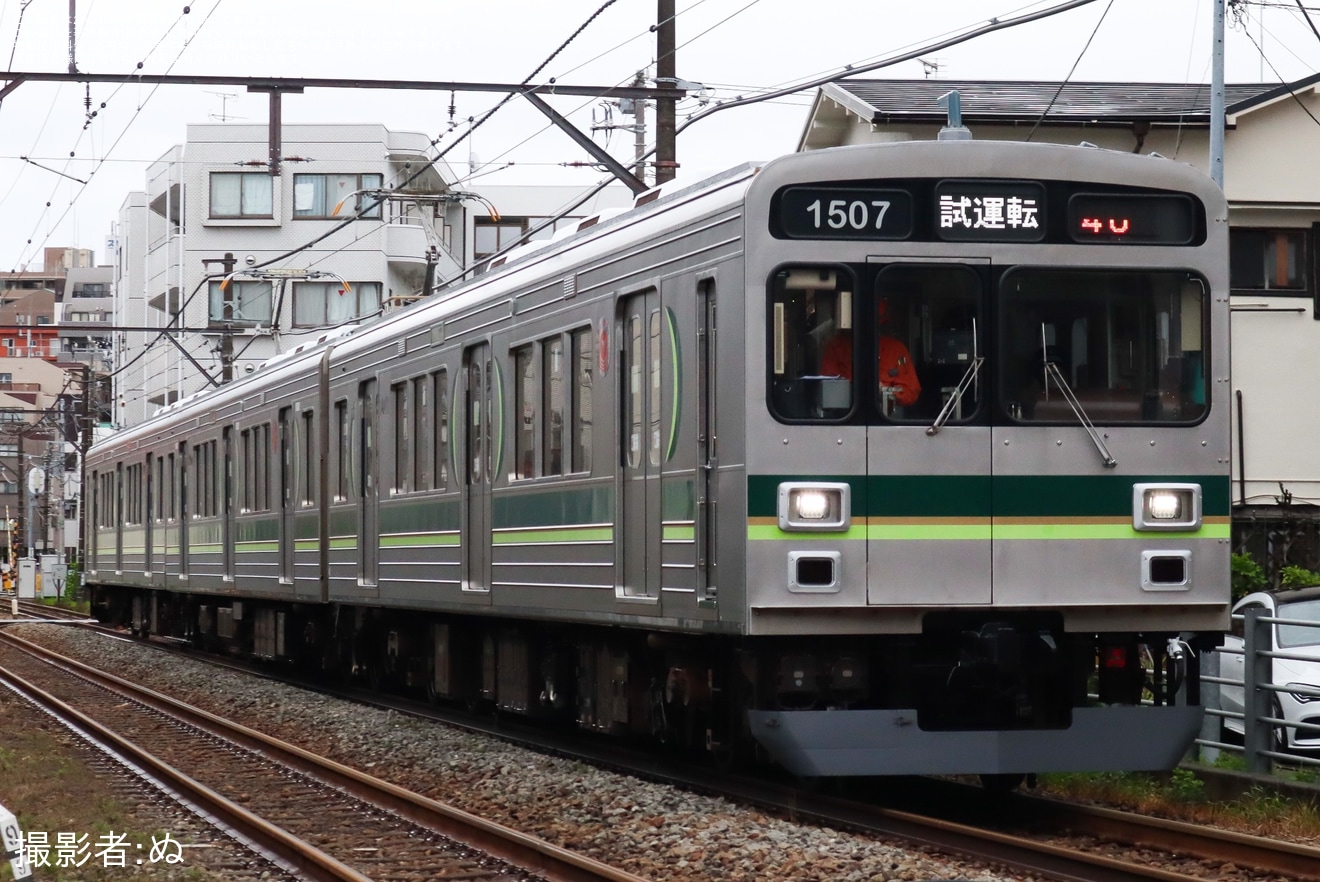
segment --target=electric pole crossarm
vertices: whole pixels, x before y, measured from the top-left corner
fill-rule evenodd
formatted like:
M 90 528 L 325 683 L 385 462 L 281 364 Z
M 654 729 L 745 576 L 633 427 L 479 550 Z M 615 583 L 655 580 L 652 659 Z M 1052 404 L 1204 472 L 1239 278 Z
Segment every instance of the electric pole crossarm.
M 559 114 L 534 92 L 524 92 L 523 96 L 552 121 L 557 126 L 570 136 L 575 142 L 589 153 L 636 195 L 650 188 L 642 181 Z
M 197 360 L 182 344 L 178 339 L 171 335 L 164 335 L 185 357 L 202 375 L 212 386 L 217 386 L 221 385 Z
M 293 92 L 308 88 L 385 89 L 392 90 L 525 93 L 531 88 L 567 96 L 631 98 L 642 100 L 680 100 L 687 95 L 686 90 L 672 88 L 617 86 L 579 86 L 560 84 L 530 87 L 526 84 L 479 82 L 314 78 L 283 78 L 261 77 L 122 74 L 0 72 L 0 81 L 7 82 L 0 90 L 0 101 L 25 82 L 123 83 L 128 82 L 181 85 L 240 86 L 253 91 L 270 91 Z

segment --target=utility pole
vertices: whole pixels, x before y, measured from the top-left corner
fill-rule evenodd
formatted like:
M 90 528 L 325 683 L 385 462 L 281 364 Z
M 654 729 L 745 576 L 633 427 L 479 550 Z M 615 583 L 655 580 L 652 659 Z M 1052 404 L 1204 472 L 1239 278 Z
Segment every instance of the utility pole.
M 678 165 L 676 158 L 676 99 L 657 98 L 655 181 L 656 185 L 674 179 Z M 657 87 L 673 89 L 676 85 L 675 0 L 657 0 Z
M 92 376 L 90 366 L 85 364 L 82 367 L 82 398 L 81 431 L 79 435 L 79 473 L 78 522 L 79 526 L 77 551 L 79 572 L 84 573 L 87 569 L 86 557 L 87 541 L 87 497 L 89 490 L 87 483 L 86 459 L 92 440 L 93 431 L 92 410 Z
M 203 263 L 209 268 L 212 264 L 219 263 L 222 267 L 223 279 L 221 288 L 222 302 L 222 324 L 221 351 L 222 373 L 221 384 L 227 384 L 233 381 L 233 330 L 234 308 L 233 295 L 235 283 L 232 278 L 236 265 L 236 259 L 232 253 L 226 252 L 222 260 L 203 259 Z
M 1212 86 L 1210 116 L 1210 151 L 1209 162 L 1211 179 L 1223 190 L 1225 119 L 1224 46 L 1225 34 L 1225 0 L 1215 0 L 1214 11 L 1212 58 Z

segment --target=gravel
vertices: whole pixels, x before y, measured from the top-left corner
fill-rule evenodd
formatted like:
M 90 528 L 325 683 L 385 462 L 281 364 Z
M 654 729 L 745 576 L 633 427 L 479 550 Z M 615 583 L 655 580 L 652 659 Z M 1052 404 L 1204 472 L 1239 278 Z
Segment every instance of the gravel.
M 747 807 L 532 752 L 495 739 L 305 691 L 82 630 L 49 625 L 10 626 L 11 632 L 172 696 L 454 806 L 654 880 L 792 880 L 796 882 L 890 882 L 894 880 L 993 882 L 1029 879 L 866 836 L 786 821 Z

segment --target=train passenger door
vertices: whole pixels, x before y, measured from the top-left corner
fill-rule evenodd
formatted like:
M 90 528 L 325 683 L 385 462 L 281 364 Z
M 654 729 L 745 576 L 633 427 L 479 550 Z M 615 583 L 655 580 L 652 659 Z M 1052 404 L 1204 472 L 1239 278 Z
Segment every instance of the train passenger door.
M 153 571 L 154 540 L 155 540 L 154 528 L 156 508 L 154 472 L 156 459 L 151 453 L 147 453 L 145 461 L 145 510 L 143 523 L 144 527 L 144 555 L 143 566 L 144 574 L 150 576 Z
M 278 416 L 279 484 L 279 519 L 278 534 L 279 556 L 279 583 L 292 584 L 294 580 L 294 546 L 295 542 L 294 521 L 294 468 L 292 460 L 294 447 L 292 438 L 293 422 L 291 416 L 291 407 L 280 408 Z M 369 542 L 374 549 L 379 543 Z
M 180 579 L 187 579 L 189 572 L 189 552 L 190 502 L 189 497 L 187 445 L 184 441 L 178 444 L 176 462 L 177 468 L 179 516 L 178 520 L 179 542 L 178 540 L 179 558 L 178 574 Z
M 484 343 L 468 348 L 464 357 L 465 399 L 463 446 L 465 460 L 464 513 L 462 551 L 464 562 L 463 591 L 468 592 L 481 592 L 489 599 L 491 576 L 492 508 L 492 486 L 498 463 L 499 446 L 497 442 L 495 371 L 490 345 Z
M 661 535 L 662 393 L 663 319 L 658 291 L 654 289 L 628 297 L 621 302 L 620 328 L 622 355 L 618 373 L 621 388 L 619 417 L 621 482 L 617 558 L 620 577 L 618 591 L 620 597 L 659 598 L 662 574 Z
M 359 563 L 358 584 L 360 588 L 368 589 L 367 594 L 374 594 L 377 584 L 379 551 L 378 540 L 378 505 L 377 408 L 377 382 L 373 379 L 359 383 L 358 394 L 359 434 L 358 443 L 359 455 L 358 496 L 359 502 L 357 543 Z
M 222 432 L 222 497 L 221 501 L 222 511 L 222 577 L 224 582 L 233 582 L 235 566 L 234 503 L 234 465 L 232 427 L 226 426 Z
M 867 433 L 867 502 L 868 602 L 873 605 L 950 606 L 991 602 L 991 501 L 992 435 L 982 416 L 990 375 L 984 364 L 988 262 L 910 263 L 886 260 L 858 302 L 858 325 L 863 331 L 858 367 L 876 415 Z
M 695 540 L 696 544 L 696 588 L 698 602 L 715 602 L 718 588 L 717 553 L 718 422 L 716 418 L 718 402 L 717 319 L 716 285 L 713 277 L 698 282 L 698 343 L 697 378 L 698 444 Z

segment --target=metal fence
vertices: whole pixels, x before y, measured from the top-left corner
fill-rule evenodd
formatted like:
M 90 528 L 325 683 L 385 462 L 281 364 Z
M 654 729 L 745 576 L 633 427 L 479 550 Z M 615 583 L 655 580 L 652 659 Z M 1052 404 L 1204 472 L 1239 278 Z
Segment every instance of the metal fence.
M 1320 734 L 1320 724 L 1278 716 L 1280 704 L 1278 696 L 1289 694 L 1303 700 L 1320 702 L 1320 689 L 1295 683 L 1277 683 L 1273 675 L 1275 659 L 1311 662 L 1320 670 L 1320 658 L 1279 649 L 1273 637 L 1277 625 L 1314 629 L 1320 643 L 1320 623 L 1269 616 L 1260 608 L 1249 608 L 1242 614 L 1233 616 L 1234 623 L 1242 623 L 1242 647 L 1238 647 L 1235 640 L 1202 658 L 1202 699 L 1206 709 L 1206 724 L 1197 743 L 1202 749 L 1209 748 L 1243 754 L 1248 772 L 1267 773 L 1280 761 L 1292 766 L 1320 767 L 1320 751 L 1310 755 L 1285 751 L 1288 732 Z M 1220 676 L 1222 663 L 1228 655 L 1242 659 L 1242 680 Z M 1223 692 L 1241 689 L 1242 711 L 1224 709 Z M 1226 739 L 1227 730 L 1224 723 L 1229 720 L 1240 722 L 1243 730 L 1242 743 Z M 1320 719 L 1320 704 L 1318 704 L 1314 718 Z

